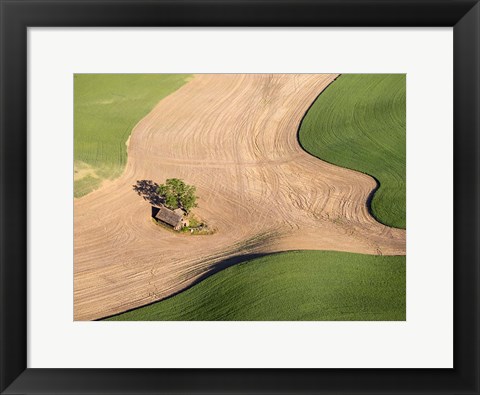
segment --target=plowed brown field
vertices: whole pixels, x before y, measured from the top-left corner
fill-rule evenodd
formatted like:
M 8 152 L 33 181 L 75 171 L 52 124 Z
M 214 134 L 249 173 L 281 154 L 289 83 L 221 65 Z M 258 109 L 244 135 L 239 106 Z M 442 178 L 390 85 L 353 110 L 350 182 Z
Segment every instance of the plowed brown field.
M 236 255 L 301 249 L 346 251 L 373 254 L 405 255 L 405 231 L 387 227 L 377 222 L 369 213 L 366 201 L 376 184 L 372 177 L 326 163 L 304 152 L 297 142 L 297 131 L 303 115 L 319 93 L 336 78 L 336 74 L 294 75 L 196 75 L 194 79 L 163 100 L 134 128 L 129 142 L 127 167 L 123 175 L 94 192 L 74 201 L 74 320 L 91 320 L 114 314 L 164 298 L 185 288 L 213 269 L 216 263 Z M 139 179 L 150 179 L 160 183 L 173 176 L 197 187 L 198 207 L 194 212 L 218 230 L 215 234 L 206 236 L 179 234 L 163 229 L 151 221 L 149 204 L 132 190 L 132 185 Z

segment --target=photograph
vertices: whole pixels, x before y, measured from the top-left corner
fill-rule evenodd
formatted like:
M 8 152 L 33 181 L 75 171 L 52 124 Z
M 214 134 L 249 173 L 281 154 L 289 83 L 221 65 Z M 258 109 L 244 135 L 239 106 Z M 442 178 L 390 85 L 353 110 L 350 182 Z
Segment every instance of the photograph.
M 407 74 L 73 74 L 74 114 L 73 208 L 74 214 L 73 321 L 406 321 L 406 104 Z

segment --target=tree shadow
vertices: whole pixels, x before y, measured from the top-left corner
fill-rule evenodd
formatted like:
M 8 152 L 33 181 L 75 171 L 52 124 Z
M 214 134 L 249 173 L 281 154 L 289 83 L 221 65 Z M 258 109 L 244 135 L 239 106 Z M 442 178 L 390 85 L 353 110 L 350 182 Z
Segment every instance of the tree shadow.
M 159 185 L 151 180 L 137 180 L 136 184 L 132 186 L 134 191 L 145 200 L 147 201 L 152 205 L 158 206 L 163 204 L 164 200 L 158 195 L 157 190 Z

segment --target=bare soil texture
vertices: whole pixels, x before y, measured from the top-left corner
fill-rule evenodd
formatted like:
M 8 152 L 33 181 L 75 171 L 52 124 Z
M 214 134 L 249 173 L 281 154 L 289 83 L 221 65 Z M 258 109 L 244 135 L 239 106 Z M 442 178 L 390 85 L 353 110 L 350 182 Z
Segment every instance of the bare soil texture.
M 313 101 L 338 75 L 331 74 L 297 75 L 212 74 L 199 75 L 159 103 L 133 130 L 128 146 L 128 162 L 124 174 L 116 180 L 105 182 L 102 188 L 74 201 L 74 320 L 92 320 L 118 313 L 162 299 L 186 288 L 199 279 L 217 270 L 222 263 L 234 256 L 303 249 L 344 251 L 371 254 L 405 255 L 405 230 L 391 228 L 378 223 L 369 213 L 367 201 L 376 186 L 375 180 L 364 174 L 326 163 L 303 151 L 296 138 L 301 119 Z M 194 212 L 217 231 L 212 235 L 194 236 L 165 231 L 150 219 L 150 205 L 131 188 L 137 180 L 148 179 L 161 183 L 167 178 L 180 178 L 196 187 L 200 205 Z

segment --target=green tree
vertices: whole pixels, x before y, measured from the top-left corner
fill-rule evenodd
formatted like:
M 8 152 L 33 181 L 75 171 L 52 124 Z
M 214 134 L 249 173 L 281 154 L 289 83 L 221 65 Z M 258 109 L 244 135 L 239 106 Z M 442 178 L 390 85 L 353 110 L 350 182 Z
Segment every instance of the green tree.
M 165 206 L 171 209 L 181 208 L 188 213 L 193 208 L 197 206 L 196 202 L 197 196 L 195 195 L 196 191 L 195 187 L 184 183 L 184 181 L 176 178 L 167 179 L 165 183 L 160 185 L 157 190 L 158 195 L 163 199 Z

